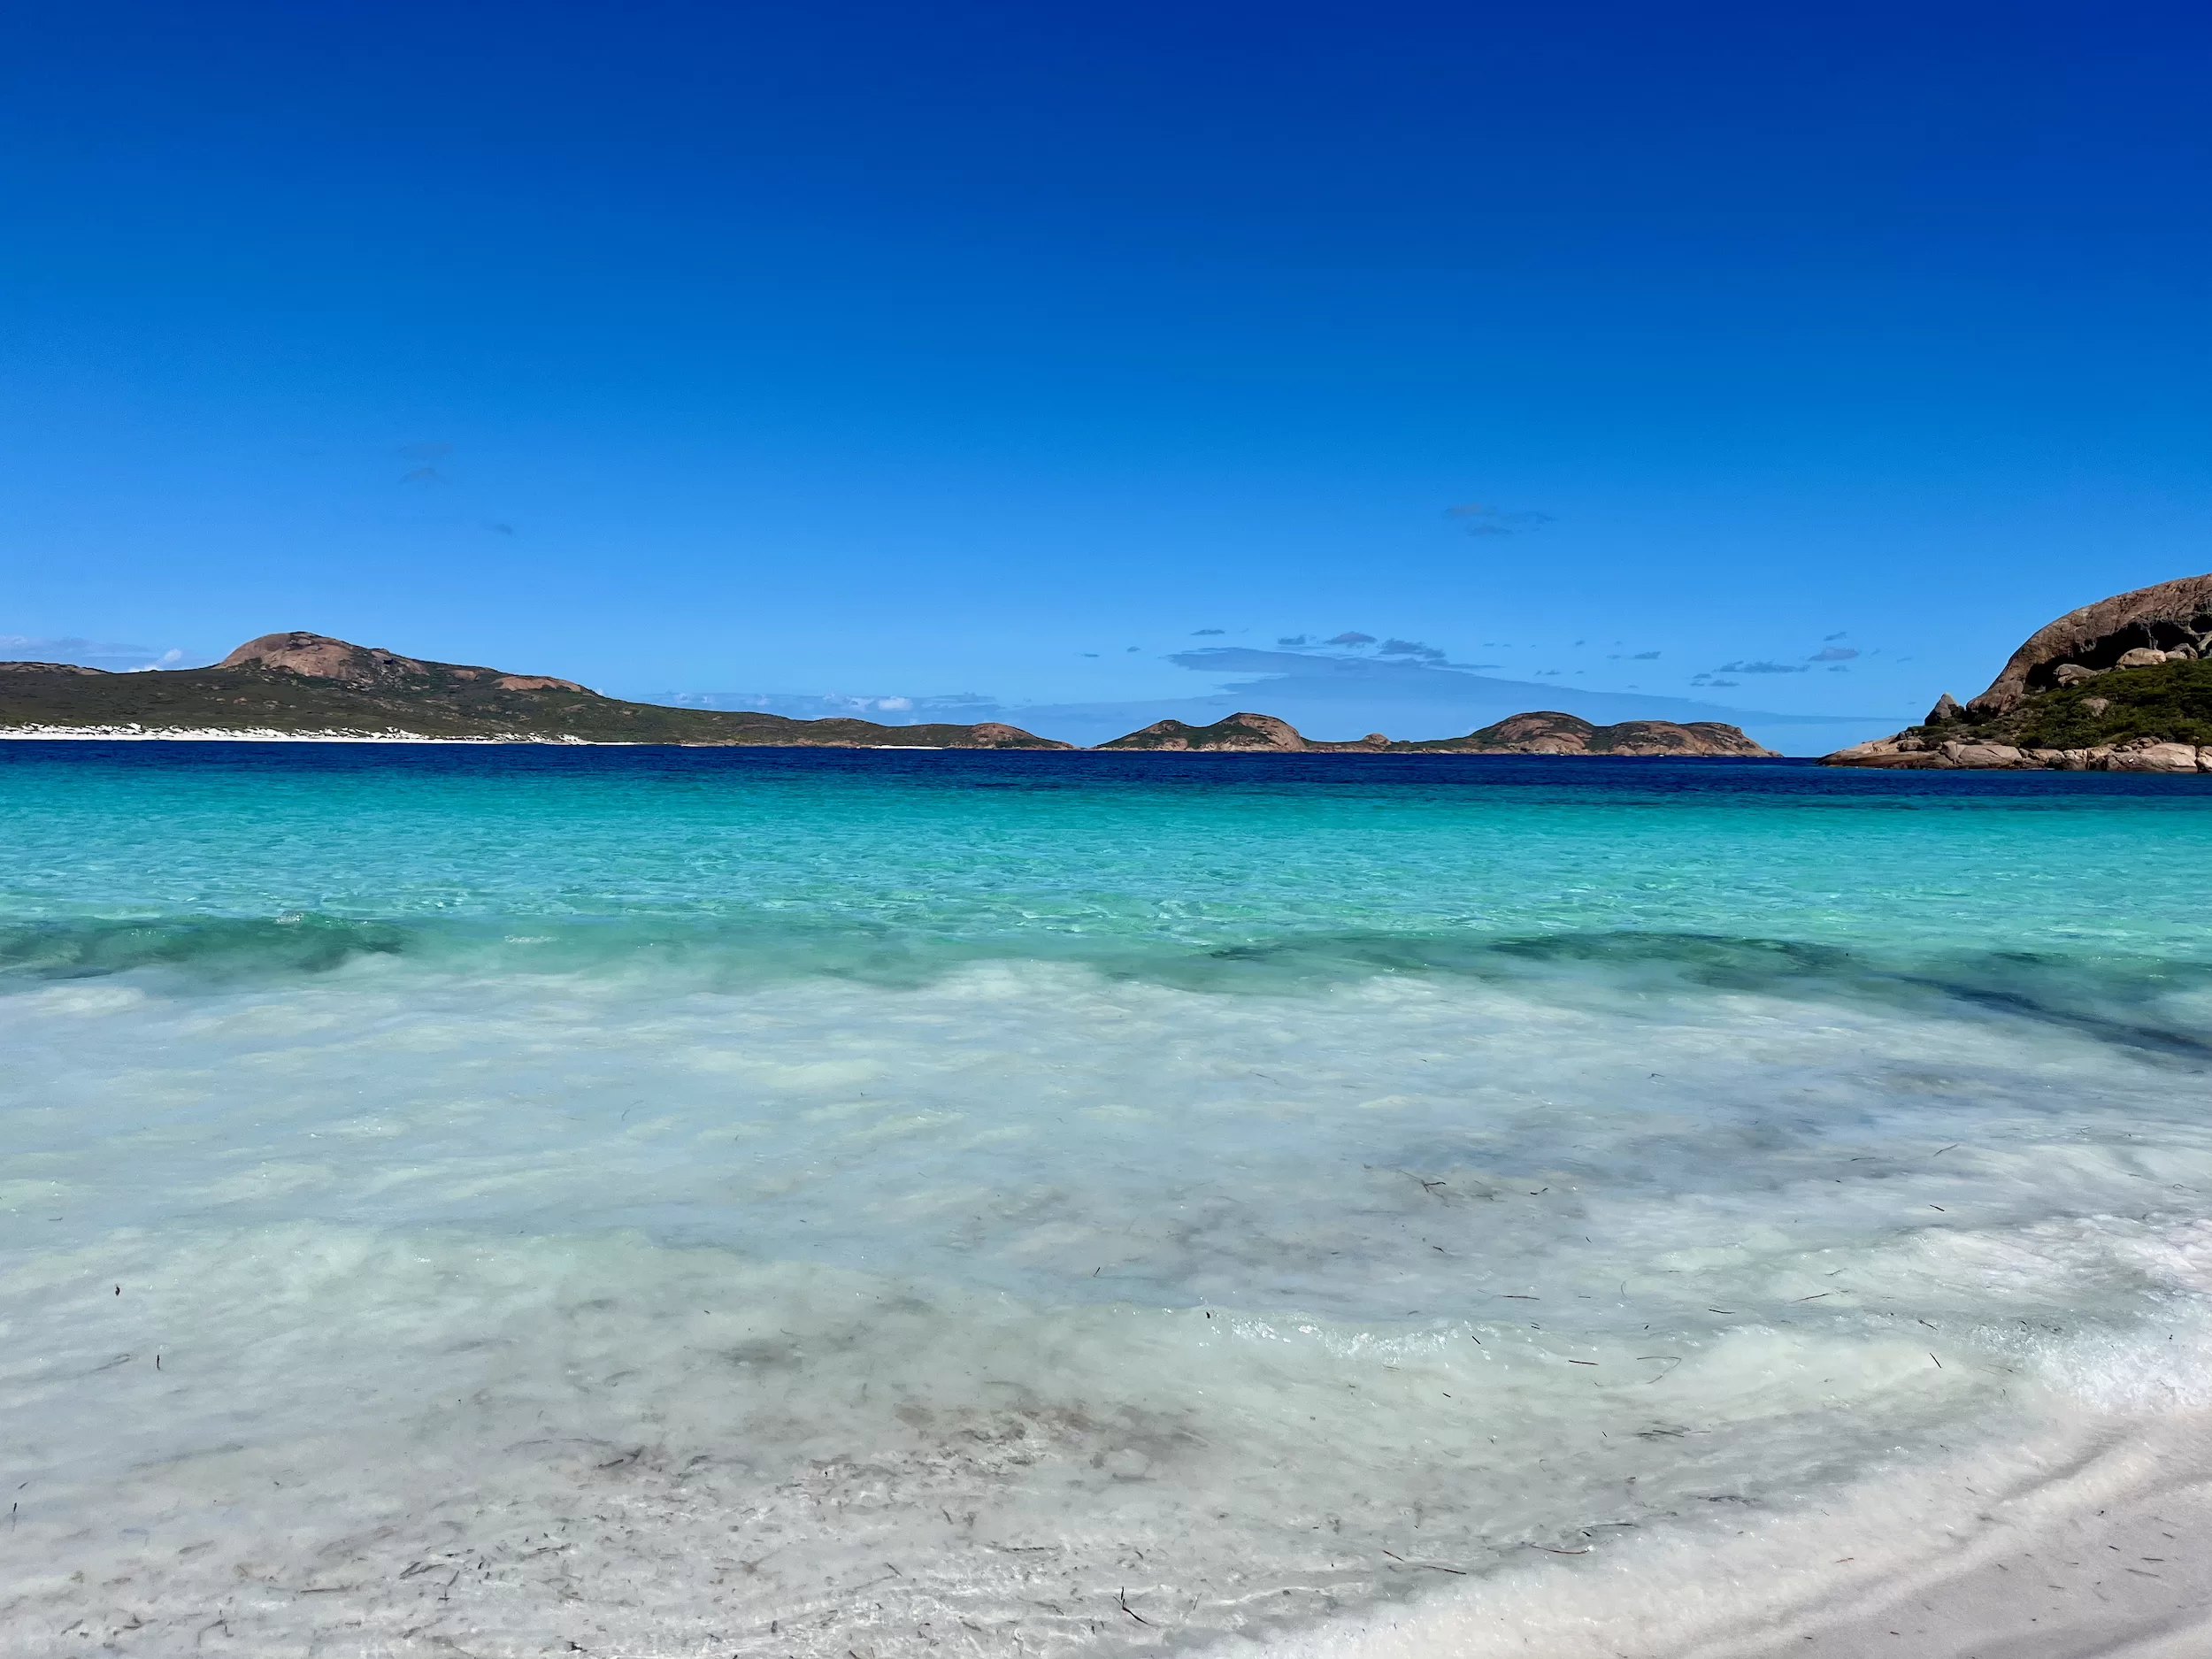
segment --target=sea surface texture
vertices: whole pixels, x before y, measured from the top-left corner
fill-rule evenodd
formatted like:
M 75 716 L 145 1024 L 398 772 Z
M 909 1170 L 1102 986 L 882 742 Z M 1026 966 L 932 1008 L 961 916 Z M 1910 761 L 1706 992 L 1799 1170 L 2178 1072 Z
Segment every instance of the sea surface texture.
M 1048 1655 L 1189 1650 L 1457 1593 L 1541 1558 L 1571 1578 L 1655 1531 L 1723 1538 L 1932 1459 L 2205 1402 L 2212 1256 L 2212 778 L 1883 773 L 1721 761 L 0 743 L 0 1650 L 10 1654 Z

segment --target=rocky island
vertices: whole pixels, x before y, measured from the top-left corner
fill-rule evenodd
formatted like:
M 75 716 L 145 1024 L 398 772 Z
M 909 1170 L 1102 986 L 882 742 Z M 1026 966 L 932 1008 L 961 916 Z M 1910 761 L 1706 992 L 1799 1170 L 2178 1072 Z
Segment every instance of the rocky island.
M 50 663 L 0 663 L 0 737 L 225 738 L 1058 749 L 1072 747 L 1003 724 L 887 726 L 851 718 L 797 720 L 770 714 L 677 709 L 608 698 L 565 679 L 417 659 L 312 633 L 289 632 L 257 637 L 209 668 L 120 673 Z
M 1763 747 L 1733 725 L 1706 721 L 1678 723 L 1659 720 L 1632 720 L 1602 726 L 1556 710 L 1520 713 L 1462 737 L 1393 745 L 1410 752 L 1447 752 L 1536 755 L 1778 758 L 1778 752 Z
M 1308 741 L 1289 723 L 1273 716 L 1247 711 L 1233 713 L 1207 726 L 1194 726 L 1178 719 L 1165 719 L 1098 745 L 1100 749 L 1177 752 L 1304 752 L 1332 749 L 1363 749 L 1386 746 L 1388 740 L 1376 734 L 1360 742 L 1336 744 Z
M 1919 726 L 1824 757 L 1825 764 L 1878 768 L 2101 770 L 2153 772 L 2212 772 L 2212 574 L 2161 583 L 2084 606 L 2039 630 L 2013 653 L 1991 687 L 1962 706 L 1946 693 Z
M 1194 726 L 1179 720 L 1163 720 L 1099 746 L 1103 749 L 1202 752 L 1463 753 L 1512 755 L 1777 757 L 1735 726 L 1714 722 L 1632 721 L 1602 726 L 1556 710 L 1525 712 L 1460 737 L 1423 741 L 1394 741 L 1379 732 L 1352 741 L 1325 741 L 1305 738 L 1289 723 L 1271 715 L 1236 712 L 1208 726 Z

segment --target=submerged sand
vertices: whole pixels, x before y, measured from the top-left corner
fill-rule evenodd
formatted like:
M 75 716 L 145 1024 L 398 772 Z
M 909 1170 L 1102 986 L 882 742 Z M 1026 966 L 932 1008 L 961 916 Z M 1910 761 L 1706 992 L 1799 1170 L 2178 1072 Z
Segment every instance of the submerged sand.
M 1732 1526 L 1591 1542 L 1587 1557 L 1551 1557 L 1377 1615 L 1340 1620 L 1264 1644 L 1233 1642 L 1216 1650 L 1282 1659 L 1491 1659 L 1506 1655 L 1561 1659 L 1851 1659 L 1891 1653 L 1916 1659 L 2196 1659 L 2212 1652 L 2212 1414 L 2195 1409 L 2170 1416 L 2117 1417 L 2055 1431 L 2035 1442 L 1894 1471 L 1839 1493 L 1832 1502 Z

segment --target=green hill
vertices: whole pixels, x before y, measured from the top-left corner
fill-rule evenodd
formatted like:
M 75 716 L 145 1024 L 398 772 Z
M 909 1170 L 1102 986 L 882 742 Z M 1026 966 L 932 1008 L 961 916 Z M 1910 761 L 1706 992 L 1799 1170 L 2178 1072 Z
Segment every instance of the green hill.
M 1062 749 L 1071 747 L 1002 724 L 888 726 L 856 719 L 795 720 L 770 714 L 677 709 L 604 697 L 569 680 L 415 659 L 315 634 L 284 633 L 252 641 L 211 668 L 121 673 L 41 663 L 0 663 L 0 737 L 13 732 L 236 733 L 624 743 Z

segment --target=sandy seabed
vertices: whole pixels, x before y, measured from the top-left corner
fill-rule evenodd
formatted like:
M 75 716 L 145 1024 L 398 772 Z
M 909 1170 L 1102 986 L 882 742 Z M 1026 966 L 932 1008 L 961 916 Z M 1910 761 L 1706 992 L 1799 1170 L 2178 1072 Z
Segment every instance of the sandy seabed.
M 220 756 L 166 766 L 144 745 L 10 756 L 0 1175 L 0 1655 L 908 1659 L 1097 1659 L 1134 1654 L 1707 1659 L 1901 1653 L 1970 1659 L 2203 1654 L 2212 1368 L 2212 980 L 2199 912 L 2212 821 L 2179 796 L 2105 798 L 2096 780 L 1978 783 L 1971 799 L 1807 773 L 1816 811 L 1548 790 L 1541 798 L 1087 791 L 1071 764 L 1035 792 L 936 791 L 838 759 L 691 772 L 622 750 L 364 765 L 331 749 Z
M 2212 1652 L 2212 1416 L 2195 1410 L 2170 1417 L 2121 1417 L 2053 1434 L 2047 1440 L 1890 1474 L 1839 1493 L 1833 1502 L 1724 1531 L 1673 1532 L 1593 1548 L 1589 1558 L 1534 1563 L 1381 1614 L 1335 1621 L 1264 1643 L 1224 1643 L 1216 1652 L 1280 1659 L 1494 1659 L 1509 1655 L 1555 1659 L 1857 1659 L 1886 1653 L 1920 1659 L 2199 1659 Z

